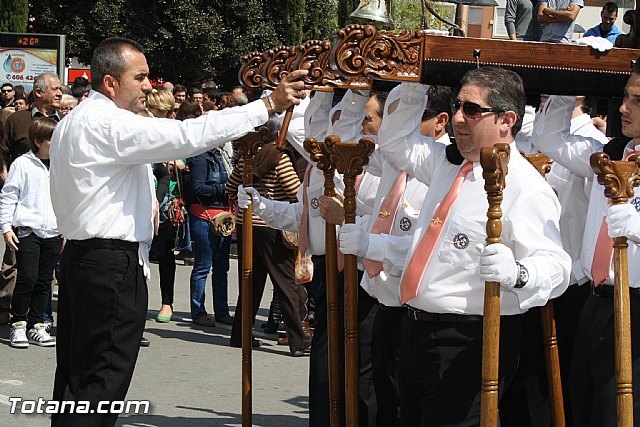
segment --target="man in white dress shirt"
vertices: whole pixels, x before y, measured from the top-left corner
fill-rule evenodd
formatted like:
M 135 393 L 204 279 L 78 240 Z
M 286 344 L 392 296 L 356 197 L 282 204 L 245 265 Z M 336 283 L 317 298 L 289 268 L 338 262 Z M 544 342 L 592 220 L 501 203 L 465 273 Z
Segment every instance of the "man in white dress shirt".
M 425 103 L 426 85 L 402 84 L 397 89 L 399 102 L 390 105 L 379 134 L 380 148 L 393 163 L 429 186 L 406 258 L 399 290 L 408 309 L 403 322 L 400 349 L 400 395 L 402 424 L 408 426 L 448 425 L 455 426 L 479 424 L 481 371 L 482 320 L 485 281 L 495 281 L 501 284 L 501 308 L 500 391 L 509 383 L 517 365 L 521 335 L 519 315 L 534 306 L 544 305 L 553 293 L 562 293 L 568 284 L 571 261 L 562 248 L 559 230 L 560 207 L 556 196 L 540 175 L 515 149 L 514 138 L 521 126 L 525 103 L 522 81 L 515 73 L 496 67 L 486 67 L 469 71 L 462 79 L 462 85 L 453 102 L 453 124 L 457 144 L 445 146 L 418 134 L 418 126 Z M 502 206 L 503 218 L 502 243 L 485 246 L 488 204 L 479 160 L 481 148 L 492 146 L 497 143 L 511 144 L 511 151 Z M 426 266 L 422 255 L 412 258 L 431 222 L 443 226 Z M 465 178 L 448 215 L 434 218 L 434 213 L 459 177 Z M 417 264 L 423 269 L 421 275 L 407 275 Z M 389 259 L 398 259 L 401 255 L 390 252 Z
M 616 426 L 616 387 L 615 383 L 613 289 L 614 277 L 612 260 L 596 255 L 602 244 L 611 246 L 612 241 L 598 238 L 605 217 L 607 234 L 611 237 L 626 236 L 628 240 L 628 258 L 632 336 L 634 413 L 639 414 L 640 408 L 640 330 L 636 327 L 640 321 L 640 211 L 640 190 L 636 187 L 634 196 L 624 205 L 610 206 L 604 194 L 604 187 L 598 183 L 590 164 L 590 156 L 595 152 L 607 152 L 613 160 L 623 160 L 640 149 L 640 66 L 637 62 L 624 90 L 625 95 L 620 110 L 622 117 L 622 134 L 631 139 L 625 147 L 621 157 L 611 142 L 604 144 L 602 139 L 587 135 L 569 133 L 575 97 L 550 97 L 535 123 L 532 141 L 536 147 L 550 156 L 576 176 L 593 179 L 589 200 L 580 255 L 583 272 L 591 282 L 592 292 L 588 297 L 578 320 L 569 383 L 571 411 L 574 426 Z
M 95 50 L 91 65 L 94 91 L 58 125 L 53 136 L 51 154 L 51 191 L 54 210 L 59 220 L 59 229 L 68 241 L 61 260 L 62 274 L 59 295 L 57 365 L 54 389 L 54 400 L 89 401 L 92 409 L 96 410 L 98 401 L 124 400 L 134 369 L 147 312 L 148 246 L 153 237 L 155 201 L 150 164 L 170 159 L 196 155 L 240 137 L 267 121 L 269 116 L 299 102 L 304 95 L 302 82 L 297 81 L 305 72 L 293 72 L 269 97 L 241 107 L 212 113 L 192 120 L 149 119 L 135 114 L 145 109 L 146 94 L 152 89 L 148 77 L 149 69 L 141 45 L 128 39 L 114 38 L 103 41 Z M 114 414 L 99 414 L 55 414 L 51 424 L 58 426 L 114 425 L 118 416 Z

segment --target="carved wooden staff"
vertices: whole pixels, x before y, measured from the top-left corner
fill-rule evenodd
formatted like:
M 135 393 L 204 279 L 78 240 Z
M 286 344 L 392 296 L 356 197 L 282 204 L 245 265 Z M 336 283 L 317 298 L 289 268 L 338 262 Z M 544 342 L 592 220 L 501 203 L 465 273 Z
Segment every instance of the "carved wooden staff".
M 241 301 L 242 311 L 241 328 L 242 336 L 242 427 L 252 427 L 252 293 L 253 240 L 252 208 L 250 204 L 243 212 L 242 237 L 242 297 Z M 259 149 L 268 140 L 268 130 L 265 126 L 257 132 L 251 132 L 235 142 L 243 159 L 243 187 L 252 186 L 253 170 L 253 158 Z
M 345 404 L 346 426 L 359 426 L 359 353 L 358 342 L 359 338 L 358 305 L 358 286 L 357 257 L 353 255 L 345 255 L 344 259 L 345 329 L 345 379 L 346 389 Z M 325 144 L 326 149 L 330 154 L 331 163 L 335 165 L 337 171 L 343 175 L 345 187 L 344 198 L 345 223 L 355 223 L 356 209 L 356 194 L 355 183 L 356 177 L 362 173 L 363 166 L 367 164 L 370 155 L 374 149 L 374 141 L 369 138 L 360 139 L 359 143 L 342 142 L 339 136 L 331 135 L 326 137 Z
M 554 427 L 565 427 L 564 403 L 563 399 L 556 327 L 553 301 L 549 301 L 541 309 L 541 320 L 543 337 L 545 349 L 545 357 L 547 369 L 548 384 L 550 400 L 551 422 Z M 550 172 L 553 161 L 549 157 L 542 153 L 526 155 L 524 156 L 545 179 L 546 174 Z
M 631 334 L 630 307 L 628 279 L 627 237 L 617 237 L 613 239 L 614 253 L 614 312 L 615 346 L 616 400 L 617 426 L 633 427 L 632 361 L 631 354 Z M 629 197 L 634 197 L 634 187 L 640 185 L 640 160 L 628 161 L 612 161 L 606 153 L 594 153 L 590 160 L 591 166 L 598 177 L 598 182 L 605 187 L 605 196 L 615 205 L 627 203 Z
M 483 321 L 482 368 L 481 399 L 481 427 L 496 427 L 498 423 L 499 352 L 500 336 L 500 284 L 496 282 L 485 282 Z M 482 147 L 479 159 L 483 169 L 483 175 L 489 206 L 487 214 L 488 221 L 486 227 L 487 234 L 486 245 L 501 243 L 502 221 L 501 201 L 502 202 L 510 150 L 508 144 L 497 144 L 492 147 Z
M 337 259 L 337 246 L 335 225 L 325 221 L 326 286 L 327 298 L 328 348 L 329 372 L 330 427 L 340 426 L 340 403 L 341 399 L 340 364 L 340 351 L 339 310 L 338 272 Z M 304 148 L 308 152 L 318 168 L 324 172 L 324 195 L 331 198 L 336 196 L 334 179 L 335 168 L 330 159 L 330 155 L 325 146 L 313 138 L 309 138 L 304 141 Z

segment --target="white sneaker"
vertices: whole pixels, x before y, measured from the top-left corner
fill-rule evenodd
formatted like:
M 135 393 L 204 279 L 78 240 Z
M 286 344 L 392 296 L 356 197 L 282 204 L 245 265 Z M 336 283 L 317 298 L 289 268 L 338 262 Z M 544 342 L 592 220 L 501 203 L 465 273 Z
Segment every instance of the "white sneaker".
M 29 342 L 27 338 L 26 327 L 26 321 L 20 321 L 12 324 L 11 326 L 12 328 L 10 334 L 10 346 L 16 348 L 29 348 Z
M 56 345 L 56 340 L 52 337 L 49 334 L 46 330 L 44 323 L 36 323 L 33 328 L 28 331 L 28 337 L 29 343 L 45 347 L 51 347 Z

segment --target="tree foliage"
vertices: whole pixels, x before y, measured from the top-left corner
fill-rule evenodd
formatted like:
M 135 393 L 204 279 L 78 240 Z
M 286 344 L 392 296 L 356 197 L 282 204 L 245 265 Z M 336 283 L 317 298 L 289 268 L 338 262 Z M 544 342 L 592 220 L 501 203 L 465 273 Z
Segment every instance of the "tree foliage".
M 9 32 L 22 33 L 26 32 L 29 6 L 28 0 L 0 0 L 0 32 Z
M 192 84 L 209 76 L 229 85 L 235 84 L 242 57 L 252 51 L 263 51 L 282 44 L 295 45 L 311 39 L 327 39 L 338 28 L 348 24 L 348 17 L 358 6 L 359 0 L 94 0 L 90 2 L 79 0 L 29 0 L 30 32 L 66 34 L 68 57 L 78 57 L 81 62 L 89 65 L 94 47 L 107 36 L 122 36 L 131 38 L 143 44 L 153 77 L 160 76 L 171 81 Z M 400 24 L 397 28 L 418 28 L 420 24 L 420 0 L 394 0 L 396 7 L 394 19 Z M 9 19 L 8 10 L 13 10 L 18 17 L 20 8 L 16 5 L 28 5 L 21 0 L 0 0 L 0 23 L 27 21 L 26 17 Z
M 358 6 L 360 2 L 359 0 L 338 0 L 337 6 L 338 20 L 338 24 L 341 29 L 351 22 L 350 17 L 349 19 L 350 14 L 354 12 Z

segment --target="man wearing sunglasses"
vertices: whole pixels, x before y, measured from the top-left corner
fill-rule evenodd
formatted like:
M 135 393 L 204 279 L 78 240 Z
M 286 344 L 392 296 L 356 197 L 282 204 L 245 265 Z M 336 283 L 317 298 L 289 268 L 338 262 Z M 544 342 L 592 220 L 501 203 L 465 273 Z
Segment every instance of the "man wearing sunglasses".
M 0 88 L 1 102 L 0 106 L 0 110 L 6 107 L 13 106 L 15 91 L 11 83 L 4 83 Z
M 479 425 L 482 346 L 482 321 L 485 281 L 496 281 L 501 287 L 500 393 L 508 386 L 516 371 L 521 338 L 520 315 L 532 307 L 544 305 L 551 296 L 562 293 L 568 284 L 571 260 L 562 248 L 559 230 L 560 207 L 556 196 L 539 174 L 515 148 L 514 139 L 521 126 L 525 107 L 525 98 L 521 78 L 514 73 L 497 67 L 485 67 L 470 71 L 462 78 L 461 86 L 452 103 L 452 119 L 456 142 L 446 147 L 419 133 L 427 86 L 405 83 L 394 89 L 389 96 L 397 100 L 390 103 L 379 134 L 380 149 L 399 169 L 404 170 L 429 186 L 413 235 L 409 251 L 404 254 L 389 247 L 387 263 L 406 255 L 403 271 L 399 272 L 399 295 L 405 307 L 400 342 L 399 382 L 402 425 Z M 485 246 L 488 203 L 480 163 L 480 150 L 498 143 L 510 144 L 511 151 L 502 205 L 502 243 Z
M 624 89 L 624 97 L 620 109 L 623 135 L 629 139 L 623 150 L 618 149 L 619 138 L 607 142 L 598 137 L 573 133 L 571 123 L 576 98 L 551 96 L 539 112 L 534 127 L 532 142 L 537 148 L 576 175 L 593 181 L 590 191 L 580 255 L 581 273 L 587 276 L 590 291 L 577 322 L 573 355 L 570 366 L 568 397 L 575 426 L 616 426 L 615 340 L 613 292 L 614 277 L 612 237 L 627 237 L 628 277 L 631 318 L 632 365 L 634 412 L 640 410 L 640 330 L 637 326 L 640 318 L 640 189 L 634 188 L 635 194 L 624 205 L 611 205 L 605 196 L 603 186 L 598 183 L 590 164 L 591 154 L 605 151 L 614 160 L 624 160 L 639 153 L 640 145 L 640 63 L 636 63 Z

